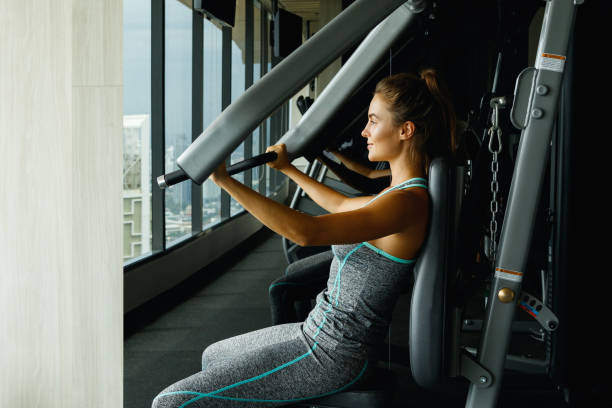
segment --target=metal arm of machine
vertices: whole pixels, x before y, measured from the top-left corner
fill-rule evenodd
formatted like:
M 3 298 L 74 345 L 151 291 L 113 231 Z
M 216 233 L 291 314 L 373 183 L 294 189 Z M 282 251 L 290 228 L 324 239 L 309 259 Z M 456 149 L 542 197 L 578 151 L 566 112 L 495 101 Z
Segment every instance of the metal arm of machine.
M 251 132 L 280 105 L 292 96 L 335 59 L 341 55 L 385 18 L 404 3 L 399 20 L 424 9 L 424 0 L 382 0 L 374 2 L 367 0 L 357 0 L 246 91 L 235 101 L 223 111 L 199 137 L 178 157 L 177 164 L 189 178 L 198 184 L 203 183 L 221 161 L 227 157 L 243 140 Z M 301 142 L 293 144 L 293 138 L 283 138 L 287 144 L 290 157 L 295 157 L 297 150 L 308 140 L 303 132 L 301 138 Z M 377 39 L 376 46 L 368 51 L 385 50 L 391 44 Z M 376 32 L 397 31 L 397 27 L 392 27 L 386 20 Z M 369 64 L 362 60 L 358 62 L 367 64 L 369 69 L 377 60 L 372 58 Z M 328 103 L 325 108 L 335 111 L 335 106 Z M 394 20 L 394 24 L 405 25 L 405 21 Z M 365 53 L 361 50 L 360 55 L 365 58 Z M 334 104 L 342 102 L 338 99 Z
M 305 150 L 312 139 L 317 136 L 350 96 L 363 82 L 375 67 L 375 65 L 384 55 L 388 54 L 388 50 L 395 40 L 403 34 L 413 20 L 415 13 L 409 4 L 411 2 L 406 2 L 372 30 L 350 57 L 317 98 L 295 127 L 291 129 L 280 139 L 278 143 L 285 143 L 289 152 L 295 157 Z

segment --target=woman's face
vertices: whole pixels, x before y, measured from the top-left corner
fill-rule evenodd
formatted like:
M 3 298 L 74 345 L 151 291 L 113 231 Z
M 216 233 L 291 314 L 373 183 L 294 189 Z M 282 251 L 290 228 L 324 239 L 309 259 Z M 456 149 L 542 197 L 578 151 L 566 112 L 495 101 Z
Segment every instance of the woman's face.
M 392 115 L 385 100 L 379 94 L 375 94 L 369 106 L 368 115 L 368 121 L 366 126 L 360 134 L 367 139 L 368 157 L 369 161 L 388 161 L 388 159 L 399 152 L 399 139 L 396 134 L 399 132 L 399 128 L 393 125 Z

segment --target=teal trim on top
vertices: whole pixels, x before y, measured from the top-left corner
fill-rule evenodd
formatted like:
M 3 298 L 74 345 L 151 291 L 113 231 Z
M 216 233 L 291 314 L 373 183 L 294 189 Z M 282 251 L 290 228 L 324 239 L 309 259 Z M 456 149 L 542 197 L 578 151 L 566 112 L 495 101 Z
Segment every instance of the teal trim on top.
M 399 263 L 410 264 L 417 262 L 414 258 L 409 260 L 401 258 L 396 257 L 378 248 L 367 242 L 363 242 L 364 245 L 369 248 L 381 255 L 384 256 L 389 259 Z
M 419 184 L 410 184 L 412 185 L 408 185 L 401 188 L 399 189 L 402 190 L 407 188 L 416 187 L 422 187 L 426 189 L 428 189 L 428 187 L 427 185 Z
M 331 247 L 332 252 L 334 256 L 334 257 L 338 258 L 338 257 L 335 251 L 334 246 L 333 244 Z
M 419 180 L 424 182 L 427 183 L 427 179 L 423 178 L 413 178 L 406 180 L 400 183 L 393 187 L 393 188 L 404 185 L 411 182 Z

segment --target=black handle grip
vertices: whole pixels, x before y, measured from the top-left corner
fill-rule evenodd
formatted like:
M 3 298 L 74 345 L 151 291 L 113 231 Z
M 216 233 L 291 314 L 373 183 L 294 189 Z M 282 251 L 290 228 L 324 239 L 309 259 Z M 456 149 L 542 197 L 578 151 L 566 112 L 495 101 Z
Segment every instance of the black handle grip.
M 227 170 L 229 175 L 233 175 L 265 163 L 276 160 L 277 156 L 277 152 L 268 152 L 242 161 L 228 167 Z M 186 180 L 190 179 L 182 169 L 160 176 L 156 179 L 161 190 Z
M 233 175 L 244 171 L 257 166 L 276 160 L 277 156 L 277 152 L 266 152 L 268 153 L 261 154 L 237 163 L 228 167 L 227 170 L 229 175 Z

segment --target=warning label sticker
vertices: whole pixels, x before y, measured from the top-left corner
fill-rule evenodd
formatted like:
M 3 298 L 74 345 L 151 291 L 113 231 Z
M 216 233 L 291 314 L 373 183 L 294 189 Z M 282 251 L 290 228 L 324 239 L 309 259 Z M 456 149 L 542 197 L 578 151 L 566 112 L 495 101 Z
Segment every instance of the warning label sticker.
M 497 267 L 495 271 L 495 277 L 497 278 L 504 279 L 516 282 L 520 282 L 522 281 L 523 273 L 506 269 L 501 268 Z
M 536 68 L 546 70 L 558 72 L 563 72 L 566 59 L 566 56 L 557 55 L 553 54 L 546 53 L 542 53 L 542 54 L 538 56 L 536 63 Z

